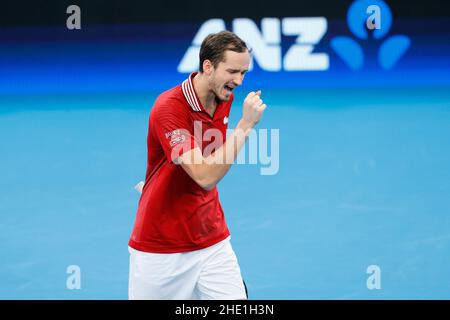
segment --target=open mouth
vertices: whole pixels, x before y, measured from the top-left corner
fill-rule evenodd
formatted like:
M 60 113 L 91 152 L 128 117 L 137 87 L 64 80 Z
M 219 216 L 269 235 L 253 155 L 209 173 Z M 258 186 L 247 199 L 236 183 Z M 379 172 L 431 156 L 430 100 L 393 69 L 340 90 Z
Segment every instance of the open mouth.
M 235 87 L 231 87 L 227 85 L 224 86 L 224 87 L 226 91 L 232 92 L 234 88 Z

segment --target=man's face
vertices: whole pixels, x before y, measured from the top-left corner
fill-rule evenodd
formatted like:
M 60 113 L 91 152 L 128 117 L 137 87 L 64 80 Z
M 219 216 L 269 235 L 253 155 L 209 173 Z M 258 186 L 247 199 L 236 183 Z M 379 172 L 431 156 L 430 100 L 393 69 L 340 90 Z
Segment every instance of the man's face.
M 209 79 L 209 89 L 213 91 L 219 101 L 228 101 L 230 98 L 234 88 L 241 85 L 245 74 L 248 70 L 250 62 L 250 55 L 248 51 L 240 53 L 228 50 L 227 50 L 224 57 L 224 61 L 218 63 L 216 67 L 211 66 L 211 71 Z

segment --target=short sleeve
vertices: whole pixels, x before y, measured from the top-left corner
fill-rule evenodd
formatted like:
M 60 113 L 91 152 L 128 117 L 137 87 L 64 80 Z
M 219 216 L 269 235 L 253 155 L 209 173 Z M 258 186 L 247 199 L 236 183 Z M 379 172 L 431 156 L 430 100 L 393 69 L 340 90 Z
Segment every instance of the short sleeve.
M 174 106 L 163 104 L 165 105 L 159 105 L 152 111 L 150 122 L 151 130 L 161 145 L 168 160 L 172 162 L 185 153 L 199 146 L 199 144 L 196 140 L 194 134 L 193 125 L 188 113 L 182 109 L 185 106 Z

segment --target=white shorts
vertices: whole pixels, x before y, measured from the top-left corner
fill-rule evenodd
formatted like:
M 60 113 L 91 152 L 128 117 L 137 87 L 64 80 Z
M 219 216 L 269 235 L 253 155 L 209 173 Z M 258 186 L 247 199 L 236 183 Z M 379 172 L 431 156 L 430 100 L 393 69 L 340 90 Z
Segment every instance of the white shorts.
M 164 300 L 174 299 L 179 300 L 191 300 L 195 299 L 208 300 L 222 300 L 247 299 L 246 290 L 241 274 L 239 265 L 228 236 L 228 238 L 212 246 L 199 250 L 180 253 L 150 253 L 139 251 L 129 247 L 130 257 L 129 284 L 129 300 L 136 300 L 149 299 Z

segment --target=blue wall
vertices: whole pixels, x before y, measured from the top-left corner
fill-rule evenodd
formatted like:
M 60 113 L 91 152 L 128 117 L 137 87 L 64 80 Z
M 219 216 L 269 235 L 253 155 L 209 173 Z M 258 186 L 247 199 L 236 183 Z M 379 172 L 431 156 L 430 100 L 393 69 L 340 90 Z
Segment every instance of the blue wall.
M 186 75 L 177 72 L 177 67 L 200 26 L 201 22 L 149 25 L 88 27 L 70 31 L 62 27 L 18 27 L 4 28 L 0 36 L 0 94 L 18 93 L 87 92 L 113 92 L 163 90 L 179 83 Z M 395 20 L 388 34 L 381 39 L 360 40 L 351 33 L 344 19 L 328 21 L 328 31 L 315 48 L 315 52 L 327 53 L 329 57 L 329 69 L 325 71 L 287 71 L 271 72 L 260 69 L 257 61 L 244 83 L 248 87 L 272 88 L 349 87 L 450 86 L 450 32 L 446 32 L 450 23 L 450 19 L 420 20 Z M 380 47 L 386 40 L 395 35 L 403 35 L 410 43 L 405 52 L 389 70 L 384 69 L 379 60 Z M 359 70 L 355 70 L 338 55 L 332 44 L 336 37 L 345 37 L 358 44 L 365 60 Z M 282 37 L 282 50 L 284 54 L 295 39 L 291 37 Z

